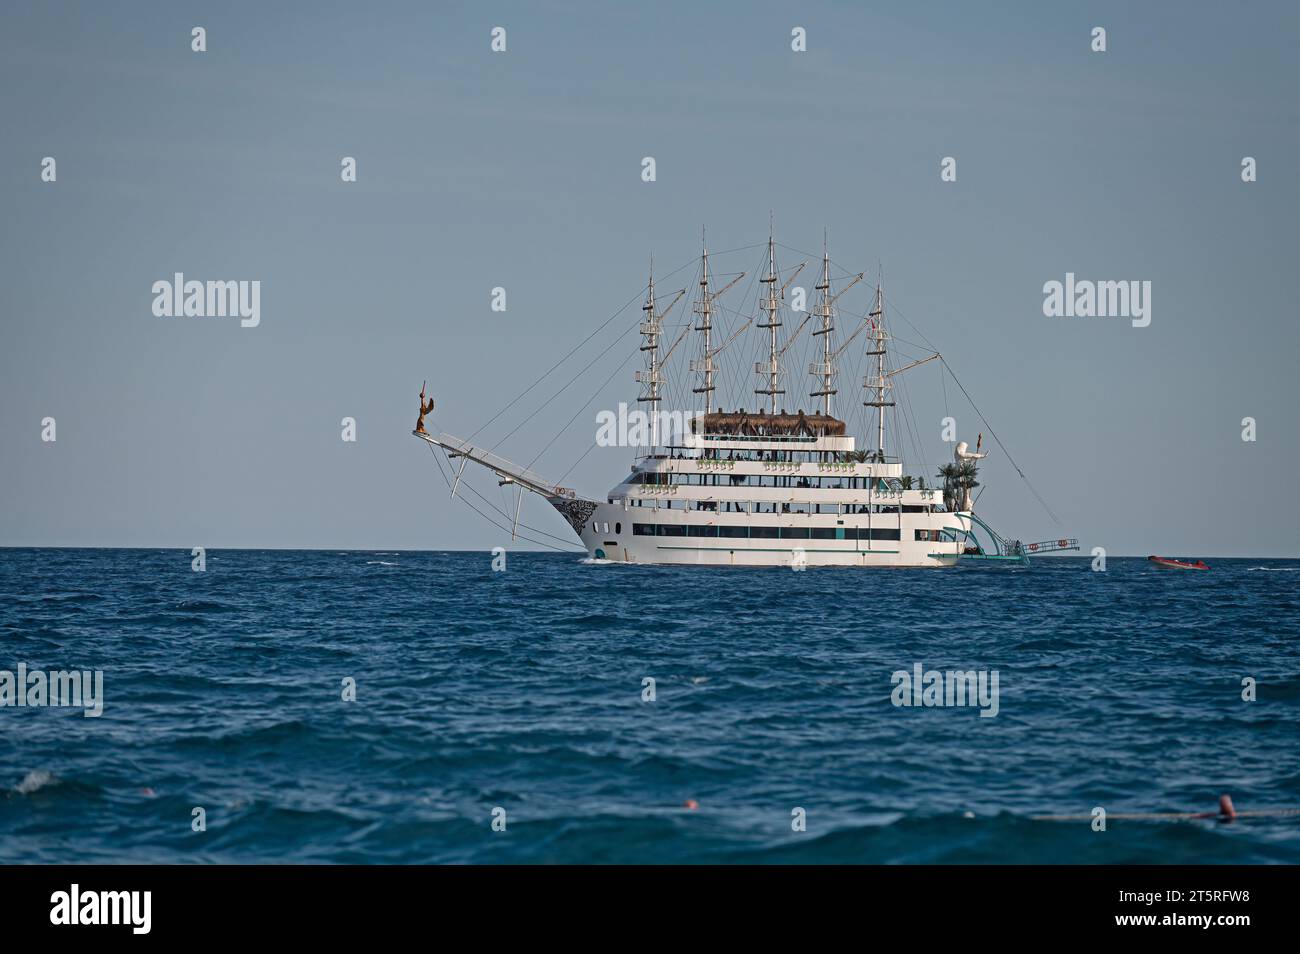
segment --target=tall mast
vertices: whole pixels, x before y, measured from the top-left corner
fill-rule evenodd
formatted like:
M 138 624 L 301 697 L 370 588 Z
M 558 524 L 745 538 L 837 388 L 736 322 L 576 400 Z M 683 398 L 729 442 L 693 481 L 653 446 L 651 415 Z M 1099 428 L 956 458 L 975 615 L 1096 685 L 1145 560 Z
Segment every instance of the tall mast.
M 646 316 L 639 329 L 644 341 L 640 349 L 646 356 L 646 370 L 636 374 L 636 380 L 644 385 L 643 393 L 638 398 L 638 402 L 648 403 L 651 422 L 650 446 L 652 450 L 658 443 L 658 403 L 661 399 L 660 388 L 663 382 L 660 360 L 660 337 L 662 329 L 661 316 L 656 312 L 652 256 L 646 304 L 641 307 Z
M 703 244 L 700 286 L 701 290 L 700 299 L 694 302 L 693 311 L 700 316 L 699 322 L 694 329 L 702 334 L 701 359 L 691 362 L 691 370 L 701 373 L 701 386 L 693 388 L 693 393 L 704 394 L 704 414 L 711 413 L 714 369 L 711 344 L 712 316 L 712 304 L 713 296 L 710 290 L 707 244 Z
M 827 416 L 831 415 L 831 396 L 837 392 L 832 387 L 832 379 L 835 372 L 831 347 L 832 317 L 832 300 L 830 294 L 829 261 L 825 235 L 824 235 L 823 269 L 821 281 L 814 287 L 821 293 L 819 307 L 821 327 L 812 331 L 812 335 L 822 335 L 822 361 L 820 365 L 814 364 L 810 369 L 812 374 L 822 376 L 821 388 L 810 393 L 813 398 L 822 397 L 822 413 Z
M 769 258 L 769 274 L 759 280 L 768 286 L 764 308 L 767 312 L 767 321 L 758 323 L 757 327 L 768 329 L 770 345 L 768 362 L 757 362 L 755 368 L 757 374 L 767 375 L 768 387 L 755 389 L 755 394 L 765 394 L 769 396 L 771 413 L 776 414 L 776 395 L 786 393 L 777 387 L 780 370 L 777 340 L 777 329 L 781 324 L 777 317 L 779 306 L 776 284 L 777 280 L 774 250 L 774 241 L 770 230 L 768 246 Z
M 895 402 L 886 398 L 892 387 L 885 367 L 886 341 L 887 337 L 883 325 L 883 300 L 881 286 L 878 280 L 873 306 L 868 316 L 873 320 L 873 333 L 871 339 L 875 349 L 864 353 L 869 356 L 873 355 L 877 358 L 876 375 L 867 375 L 864 380 L 864 388 L 875 391 L 875 400 L 864 401 L 864 406 L 877 408 L 878 418 L 878 431 L 877 452 L 883 461 L 885 446 L 885 408 L 894 406 Z

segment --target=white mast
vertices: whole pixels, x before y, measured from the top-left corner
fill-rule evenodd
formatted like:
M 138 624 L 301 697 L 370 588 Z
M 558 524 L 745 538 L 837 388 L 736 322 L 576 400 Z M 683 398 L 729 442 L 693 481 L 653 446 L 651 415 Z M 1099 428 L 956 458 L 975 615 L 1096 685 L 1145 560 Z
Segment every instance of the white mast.
M 877 408 L 878 416 L 878 432 L 877 453 L 883 462 L 885 446 L 885 408 L 894 406 L 896 402 L 887 399 L 887 395 L 892 389 L 892 383 L 885 369 L 886 337 L 883 325 L 883 300 L 881 287 L 878 281 L 873 307 L 868 316 L 873 319 L 873 332 L 871 339 L 875 349 L 864 353 L 869 356 L 875 355 L 877 360 L 876 374 L 864 376 L 864 388 L 875 391 L 875 400 L 864 401 L 864 406 Z
M 658 403 L 661 399 L 660 389 L 663 379 L 660 365 L 659 340 L 662 329 L 661 316 L 656 313 L 652 256 L 651 261 L 647 300 L 642 307 L 645 317 L 639 330 L 645 341 L 639 349 L 646 354 L 646 371 L 636 373 L 636 380 L 644 385 L 643 394 L 638 397 L 638 402 L 648 403 L 651 420 L 650 448 L 652 453 L 658 442 Z
M 768 382 L 767 387 L 755 389 L 755 394 L 765 394 L 769 396 L 771 413 L 775 414 L 777 410 L 776 395 L 785 393 L 778 385 L 780 367 L 777 340 L 777 329 L 781 324 L 777 316 L 779 307 L 773 237 L 770 230 L 768 243 L 769 261 L 769 273 L 759 281 L 769 286 L 764 307 L 767 312 L 767 321 L 758 323 L 757 327 L 768 329 L 770 345 L 768 362 L 756 362 L 755 369 L 756 373 L 767 376 Z
M 832 413 L 831 396 L 838 392 L 833 386 L 834 377 L 837 373 L 836 359 L 866 325 L 860 326 L 839 348 L 832 350 L 831 335 L 834 330 L 834 303 L 865 276 L 861 272 L 854 276 L 833 296 L 830 291 L 829 258 L 824 236 L 823 269 L 821 280 L 815 287 L 821 293 L 816 312 L 821 317 L 821 326 L 811 334 L 823 336 L 821 361 L 810 364 L 808 373 L 821 377 L 821 388 L 810 393 L 811 398 L 822 398 L 822 413 L 829 417 Z
M 709 270 L 707 243 L 702 248 L 700 289 L 700 298 L 694 302 L 693 311 L 701 317 L 694 330 L 701 332 L 701 357 L 690 362 L 690 371 L 701 374 L 701 386 L 693 388 L 693 393 L 704 393 L 704 411 L 706 415 L 712 412 L 712 392 L 716 389 L 713 382 L 716 369 L 713 358 L 735 338 L 735 334 L 717 348 L 712 347 L 712 328 L 713 302 L 735 286 L 745 276 L 744 272 L 739 273 L 728 283 L 716 292 L 711 289 L 711 278 Z
M 813 398 L 822 397 L 823 415 L 831 416 L 831 396 L 837 392 L 831 387 L 835 369 L 831 347 L 831 333 L 833 329 L 830 291 L 829 260 L 825 232 L 824 234 L 823 269 L 821 281 L 814 287 L 821 293 L 819 308 L 822 326 L 811 333 L 822 336 L 822 363 L 810 366 L 810 373 L 821 376 L 821 388 L 810 393 Z
M 663 368 L 686 333 L 686 328 L 665 354 L 661 353 L 660 338 L 663 331 L 663 320 L 686 293 L 685 289 L 678 290 L 662 311 L 658 310 L 655 292 L 652 257 L 646 302 L 642 307 L 645 317 L 638 330 L 645 340 L 639 349 L 646 354 L 646 370 L 636 372 L 634 379 L 644 385 L 643 392 L 638 398 L 638 402 L 649 403 L 651 423 L 650 444 L 652 450 L 659 445 L 659 429 L 660 417 L 657 403 L 662 400 L 661 388 L 665 381 Z
M 702 244 L 701 289 L 700 299 L 694 303 L 693 309 L 700 319 L 694 330 L 701 332 L 702 336 L 701 358 L 691 362 L 691 370 L 701 374 L 701 386 L 693 388 L 693 393 L 704 394 L 704 411 L 706 415 L 712 411 L 713 376 L 714 372 L 713 353 L 711 348 L 712 312 L 712 297 L 710 290 L 707 244 Z

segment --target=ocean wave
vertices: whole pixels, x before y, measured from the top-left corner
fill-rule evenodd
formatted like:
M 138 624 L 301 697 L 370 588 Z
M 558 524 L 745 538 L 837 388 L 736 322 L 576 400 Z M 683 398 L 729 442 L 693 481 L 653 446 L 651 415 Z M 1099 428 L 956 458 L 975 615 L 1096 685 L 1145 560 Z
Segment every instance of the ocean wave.
M 222 613 L 238 611 L 238 607 L 228 603 L 210 600 L 183 600 L 176 604 L 176 609 L 183 610 L 187 613 Z
M 53 773 L 43 770 L 33 770 L 28 772 L 20 782 L 12 788 L 12 792 L 21 795 L 30 795 L 42 789 L 58 784 L 59 780 Z

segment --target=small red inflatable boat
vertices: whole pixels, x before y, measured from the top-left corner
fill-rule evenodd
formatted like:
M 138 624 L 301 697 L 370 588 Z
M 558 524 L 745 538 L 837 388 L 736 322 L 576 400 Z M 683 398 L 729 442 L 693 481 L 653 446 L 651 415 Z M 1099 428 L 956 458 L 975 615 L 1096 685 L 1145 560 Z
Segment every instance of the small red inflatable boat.
M 1149 562 L 1158 567 L 1173 569 L 1198 570 L 1208 570 L 1209 566 L 1199 559 L 1195 563 L 1156 556 L 1153 555 L 1148 557 Z

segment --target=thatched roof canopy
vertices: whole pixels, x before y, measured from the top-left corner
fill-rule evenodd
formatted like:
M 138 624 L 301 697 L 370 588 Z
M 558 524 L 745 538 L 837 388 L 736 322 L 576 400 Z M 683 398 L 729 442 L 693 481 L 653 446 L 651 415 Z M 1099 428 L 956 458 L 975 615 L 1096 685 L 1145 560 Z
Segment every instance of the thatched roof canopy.
M 703 416 L 703 425 L 697 416 L 692 424 L 696 433 L 754 436 L 843 436 L 846 432 L 845 422 L 827 415 L 798 413 L 792 414 L 785 413 L 747 412 L 742 410 L 733 412 L 712 412 Z

